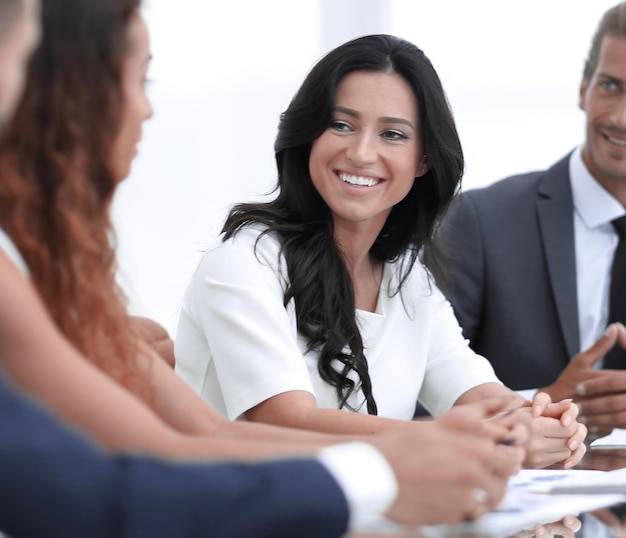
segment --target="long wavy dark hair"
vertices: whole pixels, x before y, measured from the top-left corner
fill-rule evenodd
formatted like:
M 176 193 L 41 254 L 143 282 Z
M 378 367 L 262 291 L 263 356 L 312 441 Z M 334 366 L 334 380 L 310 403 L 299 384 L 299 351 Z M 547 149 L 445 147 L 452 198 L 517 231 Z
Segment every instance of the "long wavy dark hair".
M 115 238 L 110 219 L 110 205 L 118 180 L 110 168 L 111 148 L 119 129 L 123 104 L 122 69 L 130 46 L 128 32 L 130 22 L 139 12 L 140 0 L 46 0 L 41 3 L 42 35 L 40 44 L 29 63 L 24 94 L 13 119 L 0 145 L 0 225 L 12 239 L 26 261 L 32 280 L 59 329 L 88 358 L 119 381 L 139 392 L 147 392 L 135 367 L 136 337 L 129 327 L 125 296 L 116 282 Z
M 331 124 L 337 87 L 346 75 L 355 71 L 396 73 L 409 83 L 417 100 L 422 139 L 430 167 L 427 174 L 414 183 L 408 195 L 392 209 L 369 253 L 376 259 L 387 262 L 398 261 L 399 271 L 396 288 L 390 293 L 398 293 L 419 257 L 436 279 L 443 273 L 441 258 L 432 240 L 436 225 L 459 187 L 464 165 L 462 150 L 452 114 L 439 78 L 427 57 L 413 44 L 397 37 L 386 35 L 370 35 L 347 42 L 330 52 L 315 65 L 281 117 L 275 147 L 278 178 L 275 197 L 271 202 L 238 204 L 232 208 L 223 228 L 225 241 L 247 224 L 260 223 L 281 239 L 281 252 L 285 258 L 290 280 L 284 294 L 284 305 L 294 299 L 298 329 L 307 341 L 308 351 L 319 351 L 318 369 L 322 379 L 336 388 L 340 408 L 354 409 L 347 401 L 360 388 L 364 395 L 368 413 L 377 414 L 363 343 L 356 319 L 353 284 L 334 238 L 331 212 L 313 185 L 309 170 L 309 160 L 312 144 Z M 359 379 L 358 384 L 348 376 L 354 371 Z

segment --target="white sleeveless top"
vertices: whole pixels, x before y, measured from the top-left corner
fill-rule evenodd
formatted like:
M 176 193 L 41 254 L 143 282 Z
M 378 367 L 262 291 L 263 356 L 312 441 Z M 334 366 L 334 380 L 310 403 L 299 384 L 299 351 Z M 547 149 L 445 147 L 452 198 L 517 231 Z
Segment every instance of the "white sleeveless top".
M 27 266 L 23 258 L 14 243 L 4 231 L 0 228 L 0 248 L 7 256 L 20 270 L 24 275 L 29 275 L 29 271 Z

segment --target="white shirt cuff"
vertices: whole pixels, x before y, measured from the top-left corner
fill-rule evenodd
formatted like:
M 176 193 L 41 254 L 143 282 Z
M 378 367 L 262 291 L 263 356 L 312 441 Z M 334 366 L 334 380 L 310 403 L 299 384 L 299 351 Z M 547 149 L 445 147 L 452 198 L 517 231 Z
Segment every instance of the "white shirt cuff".
M 371 445 L 364 442 L 353 442 L 328 447 L 321 450 L 318 455 L 320 461 L 329 471 L 338 482 L 346 497 L 350 512 L 349 529 L 354 530 L 363 529 L 378 521 L 394 500 L 398 492 L 398 487 L 396 479 L 390 465 L 381 453 Z

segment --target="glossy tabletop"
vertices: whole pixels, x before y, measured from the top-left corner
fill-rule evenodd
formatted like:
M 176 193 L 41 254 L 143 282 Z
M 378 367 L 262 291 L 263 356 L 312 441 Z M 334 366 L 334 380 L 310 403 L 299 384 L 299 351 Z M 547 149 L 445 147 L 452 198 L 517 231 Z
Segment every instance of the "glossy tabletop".
M 610 509 L 603 509 L 592 512 L 594 518 L 588 518 L 580 517 L 583 523 L 582 534 L 585 538 L 605 538 L 609 537 L 626 538 L 626 504 Z M 621 449 L 590 449 L 576 468 L 583 469 L 611 471 L 617 469 L 626 468 L 626 448 Z M 483 535 L 436 528 L 438 529 L 407 530 L 402 532 L 386 533 L 367 533 L 351 534 L 348 538 L 380 538 L 384 536 L 399 538 L 497 538 L 491 535 Z M 528 538 L 533 533 L 521 530 L 513 537 Z M 621 514 L 619 508 L 624 508 Z M 589 532 L 584 532 L 589 527 Z

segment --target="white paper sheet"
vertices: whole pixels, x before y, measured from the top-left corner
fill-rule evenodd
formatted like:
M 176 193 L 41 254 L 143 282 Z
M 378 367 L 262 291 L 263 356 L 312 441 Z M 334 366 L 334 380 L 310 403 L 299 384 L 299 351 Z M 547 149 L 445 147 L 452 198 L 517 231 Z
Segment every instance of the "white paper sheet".
M 626 488 L 623 494 L 551 494 L 550 491 L 562 486 L 597 484 L 616 471 L 609 472 L 593 470 L 523 470 L 510 480 L 506 496 L 497 509 L 474 522 L 457 526 L 431 526 L 420 529 L 424 538 L 440 538 L 464 533 L 468 535 L 479 534 L 484 537 L 503 538 L 526 528 L 530 529 L 539 524 L 558 521 L 568 515 L 572 515 L 626 502 Z M 383 520 L 372 521 L 372 526 L 365 530 L 391 533 L 402 533 L 401 528 Z M 626 469 L 621 471 L 626 477 Z M 617 473 L 614 480 L 619 480 Z
M 595 449 L 605 449 L 626 448 L 626 429 L 615 428 L 612 433 L 604 437 L 595 440 L 589 445 Z
M 456 534 L 477 534 L 494 538 L 505 538 L 523 529 L 532 529 L 538 524 L 555 522 L 561 520 L 565 516 L 593 510 L 626 501 L 626 495 L 555 495 L 525 492 L 521 490 L 513 490 L 508 492 L 503 502 L 495 511 L 485 515 L 474 522 L 454 527 L 432 527 L 425 529 L 422 533 L 425 538 L 450 536 Z
M 606 494 L 611 493 L 626 494 L 626 469 L 619 469 L 614 471 L 604 472 L 594 475 L 578 475 L 560 481 L 554 484 L 550 490 L 551 493 L 562 494 L 580 493 L 583 494 Z

